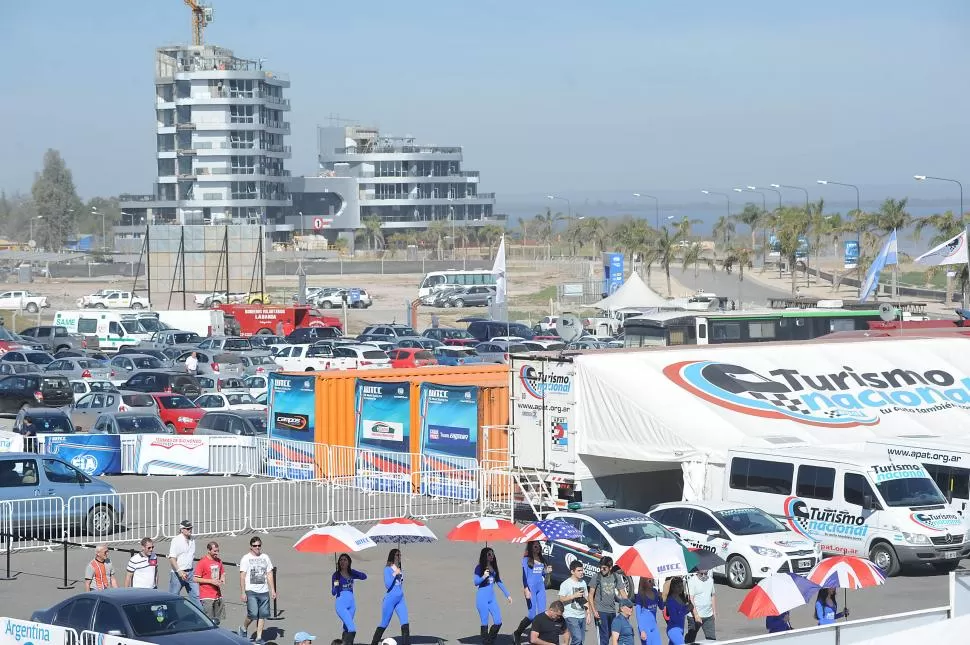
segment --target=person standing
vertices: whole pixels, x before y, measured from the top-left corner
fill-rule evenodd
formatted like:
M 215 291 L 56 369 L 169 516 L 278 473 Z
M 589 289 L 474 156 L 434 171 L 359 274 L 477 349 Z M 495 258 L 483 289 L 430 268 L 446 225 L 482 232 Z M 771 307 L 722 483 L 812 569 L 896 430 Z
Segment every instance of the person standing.
M 634 631 L 632 626 L 630 620 L 634 612 L 634 603 L 630 600 L 626 598 L 621 598 L 618 602 L 618 614 L 615 616 L 611 630 L 610 645 L 634 645 Z
M 582 563 L 575 559 L 570 565 L 570 576 L 560 585 L 559 594 L 559 600 L 565 604 L 564 616 L 570 637 L 570 645 L 583 645 L 586 629 L 591 618 L 590 607 L 587 599 L 588 589 Z
M 527 606 L 527 616 L 522 619 L 514 633 L 513 644 L 518 645 L 521 641 L 522 635 L 536 617 L 546 609 L 546 593 L 545 578 L 547 574 L 551 573 L 551 568 L 546 561 L 542 552 L 542 545 L 537 541 L 531 541 L 526 544 L 525 554 L 522 560 L 522 576 L 523 592 Z
M 198 361 L 197 354 L 194 350 L 186 359 L 185 364 L 185 368 L 187 373 L 192 375 L 196 375 L 198 370 Z
M 352 568 L 352 558 L 345 552 L 338 557 L 336 570 L 332 576 L 331 592 L 335 599 L 335 606 L 336 612 L 343 625 L 342 639 L 345 645 L 353 645 L 357 630 L 355 623 L 356 604 L 354 593 L 354 581 L 359 580 L 367 580 L 366 574 Z
M 554 600 L 544 611 L 537 614 L 531 621 L 531 628 L 529 641 L 531 645 L 568 645 L 568 630 L 563 616 L 564 604 L 558 600 Z
M 152 589 L 157 589 L 157 556 L 154 550 L 154 543 L 151 538 L 145 537 L 140 542 L 141 550 L 131 556 L 126 567 L 125 587 Z
M 474 570 L 473 581 L 477 588 L 476 595 L 476 605 L 480 618 L 480 633 L 484 645 L 493 645 L 501 628 L 502 620 L 501 612 L 495 593 L 496 586 L 503 592 L 511 605 L 512 599 L 501 578 L 498 564 L 493 550 L 485 546 L 480 553 L 479 561 Z M 493 624 L 489 628 L 489 616 Z
M 225 569 L 220 557 L 220 548 L 218 542 L 212 541 L 206 545 L 207 553 L 196 565 L 194 573 L 194 580 L 199 586 L 199 594 L 203 609 L 206 614 L 218 626 L 226 615 L 224 600 L 222 590 L 225 584 Z
M 168 558 L 171 568 L 169 587 L 169 592 L 178 595 L 182 589 L 186 590 L 191 601 L 201 609 L 202 605 L 199 596 L 198 584 L 194 580 L 194 565 L 196 545 L 192 535 L 193 525 L 190 520 L 183 520 L 180 524 L 180 533 L 172 539 L 169 551 Z
M 612 632 L 612 623 L 617 614 L 618 600 L 626 597 L 626 582 L 622 575 L 614 571 L 612 558 L 605 556 L 599 562 L 599 570 L 593 577 L 589 585 L 590 589 L 590 601 L 593 617 L 598 629 L 600 645 L 609 645 Z
M 836 589 L 832 588 L 823 588 L 818 591 L 815 607 L 815 616 L 818 621 L 818 625 L 825 625 L 834 623 L 836 620 L 849 617 L 849 612 L 848 608 L 841 612 L 838 611 L 838 606 L 836 596 Z
M 641 577 L 638 585 L 638 589 L 634 597 L 634 601 L 637 624 L 642 645 L 662 645 L 662 639 L 657 621 L 657 611 L 664 609 L 664 603 L 660 593 L 651 578 Z
M 270 600 L 277 597 L 273 572 L 273 566 L 269 556 L 262 552 L 262 539 L 254 536 L 250 540 L 250 551 L 241 558 L 238 565 L 240 576 L 240 599 L 246 603 L 247 611 L 243 626 L 240 630 L 240 636 L 246 637 L 250 624 L 255 623 L 254 641 L 259 645 L 264 643 L 262 636 L 266 620 L 270 614 Z
M 706 640 L 716 640 L 715 622 L 716 608 L 716 592 L 713 578 L 708 571 L 700 570 L 688 577 L 688 585 L 689 595 L 693 611 L 688 617 L 688 632 L 686 642 L 693 643 L 697 633 L 702 629 Z
M 24 452 L 33 453 L 39 453 L 37 434 L 37 429 L 31 416 L 25 415 L 20 431 L 24 438 Z
M 685 641 L 685 635 L 684 631 L 685 619 L 691 612 L 690 602 L 685 593 L 683 577 L 674 577 L 668 583 L 667 591 L 664 601 L 664 615 L 667 625 L 667 633 L 669 645 L 683 645 Z
M 390 550 L 384 571 L 385 596 L 382 603 L 381 618 L 372 640 L 372 645 L 378 645 L 392 617 L 396 612 L 401 628 L 403 645 L 411 645 L 408 612 L 403 592 L 403 578 L 401 550 L 396 548 Z
M 118 586 L 114 573 L 113 566 L 108 557 L 108 545 L 103 543 L 96 546 L 94 559 L 87 564 L 85 572 L 85 590 L 89 592 L 92 591 L 101 591 L 109 588 L 117 588 Z

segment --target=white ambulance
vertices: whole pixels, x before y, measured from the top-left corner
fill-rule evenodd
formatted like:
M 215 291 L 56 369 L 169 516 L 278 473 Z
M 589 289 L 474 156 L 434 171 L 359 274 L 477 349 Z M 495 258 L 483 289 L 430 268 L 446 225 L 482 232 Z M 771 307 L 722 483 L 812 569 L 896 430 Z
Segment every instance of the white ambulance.
M 69 333 L 78 334 L 86 337 L 97 336 L 100 350 L 104 352 L 115 352 L 122 347 L 135 346 L 151 338 L 151 334 L 138 323 L 137 314 L 98 309 L 90 309 L 81 311 L 56 311 L 53 324 L 66 327 Z

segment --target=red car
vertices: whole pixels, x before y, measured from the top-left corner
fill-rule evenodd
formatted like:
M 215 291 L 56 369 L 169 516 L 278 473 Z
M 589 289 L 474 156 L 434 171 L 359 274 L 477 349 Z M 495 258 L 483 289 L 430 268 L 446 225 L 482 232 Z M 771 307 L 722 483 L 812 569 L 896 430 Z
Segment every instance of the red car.
M 158 413 L 164 425 L 177 434 L 189 435 L 194 434 L 195 428 L 206 411 L 198 406 L 190 399 L 180 394 L 172 393 L 154 393 L 150 395 L 154 398 L 158 409 Z
M 412 368 L 432 365 L 436 365 L 437 361 L 434 356 L 430 351 L 419 348 L 397 348 L 389 351 L 388 356 L 391 360 L 391 366 L 394 368 Z

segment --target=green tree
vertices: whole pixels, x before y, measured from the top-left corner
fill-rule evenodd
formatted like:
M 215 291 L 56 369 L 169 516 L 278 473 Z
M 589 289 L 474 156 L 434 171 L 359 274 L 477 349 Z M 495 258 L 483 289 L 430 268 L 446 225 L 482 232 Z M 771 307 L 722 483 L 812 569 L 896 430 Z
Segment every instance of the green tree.
M 376 216 L 367 216 L 362 222 L 364 226 L 363 236 L 367 239 L 371 250 L 382 250 L 385 246 L 385 240 L 382 229 L 382 222 L 380 218 Z
M 667 296 L 671 298 L 672 290 L 670 276 L 670 267 L 676 260 L 681 247 L 680 243 L 682 239 L 680 230 L 671 231 L 668 227 L 664 227 L 655 237 L 652 244 L 648 246 L 645 258 L 646 262 L 657 262 L 664 271 L 666 279 Z
M 722 266 L 729 275 L 736 266 L 738 270 L 738 298 L 737 305 L 739 309 L 743 307 L 743 289 L 744 271 L 753 267 L 753 260 L 756 252 L 752 249 L 744 247 L 731 247 L 726 250 L 726 255 L 721 261 Z
M 505 229 L 495 224 L 487 224 L 478 229 L 479 240 L 484 244 L 488 246 L 488 254 L 490 258 L 493 254 L 493 251 L 505 233 Z
M 751 237 L 751 247 L 755 248 L 757 245 L 756 237 L 757 231 L 763 220 L 764 214 L 763 210 L 753 203 L 746 203 L 741 213 L 732 216 L 738 221 L 747 226 L 748 226 Z
M 441 220 L 435 220 L 429 224 L 424 236 L 429 246 L 435 247 L 436 259 L 443 260 L 444 239 L 450 232 L 449 222 Z
M 715 246 L 715 252 L 718 245 L 722 245 L 725 249 L 731 246 L 732 239 L 736 231 L 736 225 L 734 220 L 726 216 L 720 216 L 713 227 L 713 234 Z
M 545 244 L 547 247 L 547 260 L 551 255 L 551 244 L 554 237 L 556 224 L 566 218 L 560 212 L 554 213 L 548 207 L 546 212 L 535 215 L 533 221 L 534 235 L 540 244 Z
M 75 230 L 75 220 L 82 210 L 82 203 L 76 192 L 71 173 L 57 150 L 48 149 L 44 156 L 42 170 L 35 180 L 31 191 L 37 214 L 45 220 L 40 236 L 35 232 L 35 236 L 44 241 L 43 246 L 51 250 L 59 250 L 63 248 L 67 239 Z
M 809 219 L 806 211 L 802 208 L 787 207 L 780 210 L 776 224 L 775 232 L 779 245 L 780 256 L 787 260 L 791 273 L 791 291 L 794 296 L 797 290 L 796 275 L 796 265 L 798 253 L 802 243 L 801 241 L 808 231 L 809 225 Z
M 627 216 L 614 227 L 612 234 L 612 239 L 619 249 L 628 255 L 631 259 L 636 258 L 640 260 L 641 267 L 646 269 L 646 281 L 650 282 L 652 263 L 647 258 L 650 249 L 658 232 L 642 219 L 637 219 Z
M 894 230 L 904 230 L 912 221 L 912 216 L 905 210 L 908 202 L 908 198 L 898 199 L 886 198 L 880 206 L 879 210 L 869 216 L 871 226 L 881 237 L 889 234 Z
M 695 279 L 698 274 L 698 265 L 703 264 L 713 271 L 716 267 L 714 260 L 706 256 L 707 251 L 700 242 L 690 242 L 687 247 L 683 247 L 682 267 L 685 271 L 689 266 L 693 266 L 694 272 Z

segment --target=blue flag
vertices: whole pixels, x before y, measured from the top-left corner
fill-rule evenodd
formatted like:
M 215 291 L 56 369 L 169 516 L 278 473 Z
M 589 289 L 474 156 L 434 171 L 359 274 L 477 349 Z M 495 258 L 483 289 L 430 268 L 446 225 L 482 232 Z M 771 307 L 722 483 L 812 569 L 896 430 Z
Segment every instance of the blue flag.
M 895 229 L 888 238 L 877 256 L 870 267 L 861 291 L 860 302 L 865 303 L 878 287 L 881 272 L 887 265 L 896 265 L 898 261 L 897 238 Z

